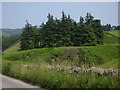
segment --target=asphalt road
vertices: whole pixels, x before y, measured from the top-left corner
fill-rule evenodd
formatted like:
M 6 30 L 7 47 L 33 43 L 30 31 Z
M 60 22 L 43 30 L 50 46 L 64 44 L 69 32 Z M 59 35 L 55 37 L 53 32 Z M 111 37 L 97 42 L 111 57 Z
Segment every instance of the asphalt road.
M 22 81 L 11 78 L 3 75 L 0 75 L 1 78 L 2 76 L 2 88 L 39 88 L 41 90 L 45 90 L 40 88 L 41 87 L 33 86 Z M 0 83 L 1 85 L 1 81 Z

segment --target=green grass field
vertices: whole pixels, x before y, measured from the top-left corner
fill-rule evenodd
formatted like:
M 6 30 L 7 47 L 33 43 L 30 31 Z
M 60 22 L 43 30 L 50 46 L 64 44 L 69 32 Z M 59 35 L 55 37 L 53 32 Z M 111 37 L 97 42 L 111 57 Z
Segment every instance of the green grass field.
M 16 43 L 12 46 L 8 48 L 8 49 L 4 51 L 4 54 L 14 52 L 18 52 L 16 51 L 20 50 L 20 43 L 18 42 Z
M 118 59 L 114 59 L 110 61 L 99 66 L 97 67 L 102 68 L 110 68 L 115 69 L 119 68 L 120 62 L 120 58 Z
M 107 32 L 118 37 L 120 37 L 120 31 L 118 30 L 114 30 Z
M 112 34 L 111 34 L 107 32 L 105 32 L 104 39 L 104 44 L 118 44 L 118 38 Z
M 112 34 L 106 33 L 105 34 L 104 39 L 104 43 L 103 45 L 93 46 L 89 46 L 69 47 L 64 47 L 44 48 L 34 49 L 22 51 L 17 51 L 19 50 L 18 45 L 19 47 L 19 43 L 16 43 L 16 44 L 5 51 L 3 57 L 2 56 L 3 62 L 3 74 L 19 79 L 26 81 L 26 82 L 34 84 L 40 86 L 44 88 L 96 88 L 119 88 L 118 81 L 119 78 L 115 77 L 116 78 L 111 78 L 108 76 L 103 75 L 101 76 L 96 75 L 98 74 L 92 73 L 81 73 L 77 74 L 73 73 L 71 75 L 68 71 L 64 69 L 60 71 L 55 67 L 59 66 L 64 68 L 69 67 L 76 67 L 74 66 L 80 67 L 91 68 L 89 67 L 107 68 L 118 69 L 118 63 L 120 62 L 120 58 L 118 56 L 118 46 L 119 46 L 118 42 L 118 38 L 113 36 Z M 52 66 L 54 66 L 54 69 L 51 69 Z

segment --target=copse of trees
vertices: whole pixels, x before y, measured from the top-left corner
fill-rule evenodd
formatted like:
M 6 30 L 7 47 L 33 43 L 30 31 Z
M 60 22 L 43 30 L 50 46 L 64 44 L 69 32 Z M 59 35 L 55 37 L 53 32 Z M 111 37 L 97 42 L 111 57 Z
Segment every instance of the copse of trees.
M 104 43 L 103 42 L 103 31 L 102 26 L 99 19 L 94 20 L 94 17 L 90 14 L 92 13 L 87 13 L 86 17 L 85 18 L 81 17 L 80 18 L 79 22 L 74 21 L 70 16 L 71 15 L 66 16 L 64 12 L 62 12 L 62 17 L 59 19 L 52 17 L 54 16 L 50 14 L 49 13 L 47 17 L 48 19 L 46 23 L 43 23 L 39 26 L 41 27 L 33 26 L 27 22 L 24 28 L 24 30 L 22 34 L 21 43 L 21 49 L 24 50 L 36 48 L 52 47 L 69 46 L 91 46 Z
M 112 29 L 115 30 L 120 30 L 120 25 L 116 26 L 112 26 Z
M 107 25 L 103 25 L 103 30 L 106 31 L 111 31 L 112 29 L 112 28 L 111 24 L 105 24 Z
M 107 25 L 103 25 L 102 27 L 104 31 L 108 31 L 115 30 L 120 30 L 120 25 L 116 26 L 111 26 L 111 24 L 105 24 Z

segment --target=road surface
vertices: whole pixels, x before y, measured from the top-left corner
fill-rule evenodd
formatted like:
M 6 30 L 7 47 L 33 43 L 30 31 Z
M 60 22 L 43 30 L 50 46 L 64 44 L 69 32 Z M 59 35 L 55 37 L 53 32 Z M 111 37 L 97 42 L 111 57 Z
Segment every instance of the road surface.
M 26 83 L 19 80 L 14 79 L 3 75 L 0 75 L 1 78 L 2 76 L 2 88 L 39 88 L 41 90 L 45 90 L 40 88 L 40 87 L 34 86 L 31 85 Z M 0 82 L 0 84 L 1 84 L 1 83 Z

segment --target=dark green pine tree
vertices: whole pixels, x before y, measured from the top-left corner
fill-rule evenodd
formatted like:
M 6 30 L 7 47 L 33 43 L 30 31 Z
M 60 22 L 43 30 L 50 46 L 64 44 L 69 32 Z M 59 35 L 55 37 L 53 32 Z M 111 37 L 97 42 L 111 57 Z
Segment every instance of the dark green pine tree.
M 84 22 L 84 18 L 80 16 L 79 24 L 83 24 Z
M 62 26 L 61 20 L 56 18 L 55 21 L 55 28 L 54 41 L 57 43 L 54 44 L 56 47 L 63 46 L 62 34 L 62 30 L 61 26 Z
M 72 19 L 71 18 L 69 14 L 68 17 L 63 13 L 65 12 L 62 12 L 61 25 L 62 32 L 61 30 L 62 33 L 61 34 L 62 36 L 63 46 L 73 46 L 74 45 L 73 41 L 74 35 L 74 31 L 75 27 L 74 24 L 75 26 L 74 22 L 76 22 Z
M 24 30 L 22 34 L 21 43 L 21 49 L 24 50 L 36 48 L 51 47 L 68 46 L 84 46 L 82 45 L 89 46 L 98 44 L 102 44 L 103 42 L 103 34 L 102 25 L 100 24 L 100 20 L 94 20 L 94 17 L 89 13 L 88 12 L 85 18 L 85 20 L 82 16 L 77 24 L 70 16 L 71 15 L 66 16 L 63 11 L 62 14 L 62 18 L 60 19 L 54 19 L 52 15 L 50 14 L 49 13 L 47 17 L 48 19 L 46 23 L 42 23 L 40 27 L 38 29 L 37 26 L 32 26 L 27 22 L 25 26 Z
M 95 45 L 96 45 L 96 41 L 97 43 L 96 38 L 92 24 L 93 23 L 93 19 L 94 17 L 89 13 L 88 12 L 85 18 L 85 22 L 83 25 L 82 23 L 80 27 L 82 31 L 81 32 L 81 39 L 82 45 L 88 46 Z M 80 20 L 80 24 L 82 21 L 83 20 Z M 82 19 L 82 18 L 81 17 L 81 19 Z
M 97 44 L 103 44 L 104 33 L 103 30 L 102 26 L 99 19 L 97 19 L 93 21 L 93 27 L 97 40 Z
M 38 33 L 38 39 L 39 43 L 38 44 L 40 48 L 41 48 L 45 47 L 44 36 L 45 35 L 44 32 L 44 26 L 45 26 L 44 22 L 42 22 L 38 30 L 39 35 Z
M 42 29 L 43 34 L 42 32 L 43 36 L 42 34 L 43 41 L 44 43 L 42 44 L 46 47 L 51 47 L 55 46 L 55 37 L 54 39 L 56 29 L 55 26 L 55 20 L 54 20 L 52 15 L 48 14 L 47 18 L 48 18 L 47 22 L 46 23 Z
M 80 17 L 80 19 L 78 23 L 74 22 L 74 26 L 75 26 L 74 30 L 74 34 L 75 34 L 73 39 L 74 43 L 74 46 L 79 46 L 83 45 L 82 41 L 83 43 L 83 39 L 82 36 L 84 32 L 83 33 L 84 29 L 83 31 L 84 27 L 84 18 L 82 17 Z
M 62 13 L 61 24 L 61 28 L 60 26 L 61 30 L 60 28 L 61 33 L 62 37 L 61 36 L 62 46 L 67 46 L 68 42 L 66 41 L 69 41 L 70 38 L 68 38 L 69 36 L 68 35 L 67 28 L 65 27 L 67 27 L 66 23 L 67 19 L 67 17 L 64 13 L 62 10 Z
M 85 17 L 85 24 L 87 24 L 87 25 L 91 24 L 94 18 L 91 14 L 92 13 L 87 13 L 87 15 Z
M 31 24 L 28 23 L 28 21 L 27 21 L 27 25 L 26 23 L 23 33 L 22 31 L 22 36 L 20 44 L 21 45 L 21 49 L 24 50 L 31 49 L 35 48 L 35 28 L 37 27 L 32 27 Z
M 39 36 L 40 36 L 39 29 L 38 30 L 37 26 L 32 26 L 32 34 L 34 46 L 34 48 L 39 48 L 40 46 L 39 41 L 40 43 Z

